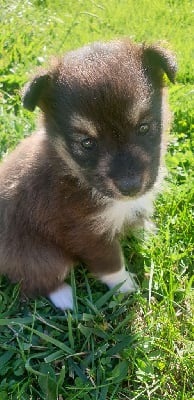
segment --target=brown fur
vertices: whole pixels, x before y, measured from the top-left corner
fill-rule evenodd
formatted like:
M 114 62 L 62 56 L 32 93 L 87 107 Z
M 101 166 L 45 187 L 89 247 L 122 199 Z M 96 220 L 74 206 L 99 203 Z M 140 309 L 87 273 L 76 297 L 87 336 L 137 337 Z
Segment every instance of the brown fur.
M 163 132 L 168 118 L 163 101 L 164 90 L 163 77 L 164 71 L 171 81 L 175 80 L 176 66 L 174 58 L 168 51 L 156 46 L 135 45 L 126 40 L 106 43 L 97 43 L 69 53 L 48 71 L 42 72 L 26 87 L 24 95 L 24 106 L 32 111 L 38 105 L 43 111 L 43 128 L 22 142 L 0 167 L 0 272 L 7 275 L 14 282 L 21 281 L 22 289 L 29 295 L 40 294 L 47 295 L 59 286 L 71 267 L 79 261 L 84 261 L 96 276 L 120 270 L 123 264 L 123 258 L 116 232 L 111 235 L 111 224 L 104 224 L 101 215 L 106 219 L 106 210 L 117 200 L 125 202 L 132 200 L 134 205 L 138 198 L 152 192 L 159 175 Z M 130 226 L 148 217 L 141 207 L 134 212 L 134 218 L 127 221 Z M 96 140 L 94 149 L 84 150 L 80 143 L 89 137 Z M 150 126 L 149 133 L 143 136 L 139 130 L 142 123 Z

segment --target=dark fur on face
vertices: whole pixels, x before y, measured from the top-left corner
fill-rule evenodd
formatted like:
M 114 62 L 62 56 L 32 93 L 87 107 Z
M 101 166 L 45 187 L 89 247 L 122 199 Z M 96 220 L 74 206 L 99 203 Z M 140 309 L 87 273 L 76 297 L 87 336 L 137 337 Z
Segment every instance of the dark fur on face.
M 155 182 L 158 173 L 164 113 L 162 102 L 163 70 L 167 73 L 170 79 L 174 80 L 175 67 L 174 60 L 168 59 L 168 53 L 153 47 L 135 46 L 126 41 L 108 43 L 99 43 L 68 53 L 50 73 L 35 79 L 36 84 L 33 95 L 29 89 L 24 97 L 24 105 L 32 109 L 38 102 L 44 113 L 48 136 L 61 141 L 81 172 L 85 181 L 104 195 L 113 197 L 141 195 L 151 188 Z
M 24 289 L 31 293 L 37 292 L 47 294 L 58 286 L 76 260 L 85 261 L 90 269 L 97 275 L 117 271 L 121 268 L 123 260 L 116 236 L 108 241 L 110 226 L 103 230 L 101 236 L 96 228 L 96 216 L 106 213 L 106 207 L 113 201 L 135 201 L 150 193 L 156 182 L 159 172 L 164 130 L 169 122 L 165 103 L 164 72 L 173 83 L 176 72 L 176 63 L 173 55 L 159 46 L 134 45 L 126 39 L 104 43 L 96 43 L 68 53 L 54 64 L 50 70 L 40 73 L 25 89 L 23 100 L 24 106 L 31 111 L 38 105 L 43 113 L 43 129 L 22 142 L 0 169 L 0 270 L 16 281 L 21 280 Z M 143 213 L 141 208 L 136 214 L 142 217 Z

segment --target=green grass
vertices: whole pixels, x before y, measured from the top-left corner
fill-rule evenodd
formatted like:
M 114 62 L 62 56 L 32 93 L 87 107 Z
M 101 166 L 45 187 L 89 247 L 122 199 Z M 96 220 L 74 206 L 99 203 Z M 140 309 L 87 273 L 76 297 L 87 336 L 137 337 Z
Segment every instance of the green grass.
M 194 162 L 193 156 L 194 124 L 193 101 L 194 97 L 193 74 L 193 2 L 189 0 L 122 0 L 94 1 L 58 0 L 0 1 L 1 13 L 1 41 L 2 56 L 0 60 L 1 76 L 1 106 L 0 157 L 13 149 L 20 140 L 34 129 L 37 115 L 28 113 L 21 106 L 20 89 L 33 73 L 38 65 L 47 64 L 50 55 L 61 54 L 67 50 L 95 40 L 129 35 L 134 41 L 149 41 L 167 40 L 170 46 L 177 54 L 179 69 L 176 85 L 169 88 L 170 105 L 174 113 L 174 121 L 171 132 L 169 149 L 166 157 L 169 173 L 163 193 L 157 199 L 154 220 L 159 228 L 158 235 L 143 242 L 129 236 L 122 241 L 127 265 L 133 270 L 137 269 L 142 291 L 130 297 L 116 296 L 95 280 L 81 267 L 69 277 L 73 287 L 76 301 L 75 311 L 64 316 L 60 311 L 55 310 L 45 298 L 40 298 L 35 301 L 20 300 L 18 287 L 11 285 L 4 276 L 0 278 L 0 400 L 67 400 L 71 399 L 94 400 L 189 400 L 194 399 L 193 342 L 194 335 L 192 286 L 193 272 Z

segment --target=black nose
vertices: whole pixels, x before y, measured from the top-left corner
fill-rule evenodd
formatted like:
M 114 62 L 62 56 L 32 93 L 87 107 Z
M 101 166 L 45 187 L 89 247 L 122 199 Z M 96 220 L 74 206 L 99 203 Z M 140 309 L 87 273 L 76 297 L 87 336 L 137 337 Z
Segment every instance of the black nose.
M 121 178 L 117 180 L 116 180 L 115 184 L 119 190 L 121 194 L 131 196 L 137 194 L 141 189 L 141 181 L 140 177 L 136 176 L 136 177 L 125 178 Z

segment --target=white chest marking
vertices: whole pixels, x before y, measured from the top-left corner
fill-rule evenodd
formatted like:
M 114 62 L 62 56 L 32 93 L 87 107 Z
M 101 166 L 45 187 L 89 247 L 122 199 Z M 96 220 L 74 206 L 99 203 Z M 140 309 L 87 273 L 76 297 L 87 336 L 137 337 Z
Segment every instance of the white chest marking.
M 104 231 L 111 230 L 113 237 L 116 233 L 121 231 L 125 223 L 133 224 L 137 221 L 139 216 L 142 215 L 145 219 L 150 217 L 153 212 L 153 204 L 154 196 L 153 192 L 149 192 L 136 199 L 124 201 L 120 200 L 113 200 L 106 206 L 104 210 L 99 217 L 98 221 L 99 227 L 99 233 Z

